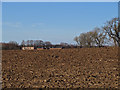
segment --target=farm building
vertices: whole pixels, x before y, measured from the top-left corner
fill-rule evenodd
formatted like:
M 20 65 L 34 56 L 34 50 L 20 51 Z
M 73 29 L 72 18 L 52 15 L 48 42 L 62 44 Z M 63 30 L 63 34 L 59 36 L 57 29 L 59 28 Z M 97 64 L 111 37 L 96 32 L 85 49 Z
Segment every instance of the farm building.
M 34 47 L 22 47 L 22 50 L 34 50 Z

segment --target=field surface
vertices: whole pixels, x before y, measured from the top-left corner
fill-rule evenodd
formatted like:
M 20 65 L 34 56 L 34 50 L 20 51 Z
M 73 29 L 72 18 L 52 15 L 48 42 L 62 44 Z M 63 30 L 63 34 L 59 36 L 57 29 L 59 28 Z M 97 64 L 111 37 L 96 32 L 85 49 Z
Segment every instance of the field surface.
M 2 83 L 3 88 L 84 88 L 118 88 L 118 80 L 119 76 L 118 69 L 118 57 L 120 54 L 118 56 L 118 48 L 111 47 L 107 48 L 89 48 L 71 49 L 51 50 L 35 50 L 31 51 L 13 50 L 3 50 L 2 53 L 2 71 L 3 85 Z

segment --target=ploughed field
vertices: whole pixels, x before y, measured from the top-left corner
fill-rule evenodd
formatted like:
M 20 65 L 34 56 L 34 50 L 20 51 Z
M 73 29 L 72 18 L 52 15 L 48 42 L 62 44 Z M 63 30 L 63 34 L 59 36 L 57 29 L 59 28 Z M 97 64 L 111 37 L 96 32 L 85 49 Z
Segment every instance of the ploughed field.
M 51 50 L 35 50 L 31 51 L 13 50 L 3 50 L 2 55 L 2 74 L 3 82 L 2 84 L 3 88 L 84 88 L 111 88 L 117 88 L 118 86 L 118 80 L 119 76 L 118 69 L 118 57 L 120 54 L 118 56 L 118 48 L 112 47 L 106 47 L 104 48 L 89 48 L 71 49 Z

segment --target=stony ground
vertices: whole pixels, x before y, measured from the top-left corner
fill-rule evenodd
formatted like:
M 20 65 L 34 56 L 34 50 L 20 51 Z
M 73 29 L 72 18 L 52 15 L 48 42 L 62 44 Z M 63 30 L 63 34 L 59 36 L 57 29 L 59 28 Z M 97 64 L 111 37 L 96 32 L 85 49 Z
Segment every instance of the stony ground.
M 36 50 L 32 51 L 12 50 L 3 50 L 2 55 L 2 71 L 3 85 L 2 83 L 3 88 L 53 88 L 103 88 L 117 88 L 118 86 L 118 80 L 119 76 L 118 69 L 118 57 L 120 54 L 118 56 L 118 48 L 110 47 L 111 48 L 106 47 L 108 48 L 90 48 L 72 49 L 52 50 L 46 50 L 40 51 Z

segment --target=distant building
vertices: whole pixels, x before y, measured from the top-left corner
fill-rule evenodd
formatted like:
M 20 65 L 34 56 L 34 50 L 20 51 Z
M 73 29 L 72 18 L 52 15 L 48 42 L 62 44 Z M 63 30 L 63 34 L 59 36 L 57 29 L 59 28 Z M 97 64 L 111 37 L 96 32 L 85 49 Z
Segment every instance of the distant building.
M 22 47 L 22 50 L 34 50 L 34 47 Z

